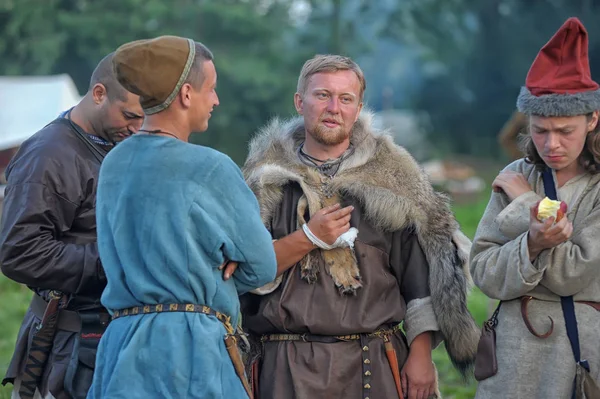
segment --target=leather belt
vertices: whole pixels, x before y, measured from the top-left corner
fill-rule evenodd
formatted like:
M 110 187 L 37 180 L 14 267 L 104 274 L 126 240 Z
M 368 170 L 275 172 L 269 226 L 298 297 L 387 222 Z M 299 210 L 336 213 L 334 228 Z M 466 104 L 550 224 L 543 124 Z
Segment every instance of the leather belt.
M 371 388 L 372 368 L 370 356 L 369 338 L 374 337 L 389 341 L 389 336 L 401 330 L 400 323 L 390 328 L 384 329 L 380 329 L 372 333 L 353 334 L 332 336 L 311 334 L 306 333 L 302 334 L 268 334 L 261 337 L 263 344 L 267 342 L 288 341 L 318 342 L 319 343 L 331 343 L 353 341 L 360 341 L 362 366 L 362 394 L 363 399 L 371 399 Z M 393 373 L 393 366 L 391 362 L 390 365 Z M 401 381 L 395 381 L 398 385 Z
M 528 305 L 530 301 L 537 298 L 530 296 L 520 296 L 521 306 L 521 312 L 522 318 L 526 326 L 530 333 L 538 338 L 542 339 L 546 339 L 552 334 L 554 327 L 554 321 L 549 315 L 548 318 L 550 319 L 551 325 L 548 330 L 544 333 L 538 333 L 533 326 L 530 321 L 528 315 Z M 596 310 L 600 312 L 600 303 L 596 302 L 588 301 L 575 301 L 575 303 L 579 303 L 584 304 L 590 306 Z
M 575 301 L 575 303 L 579 303 L 588 305 L 595 309 L 595 310 L 600 312 L 600 304 L 599 302 L 583 301 Z
M 253 399 L 253 393 L 248 380 L 245 375 L 243 361 L 239 350 L 234 328 L 231 322 L 231 317 L 221 312 L 215 310 L 205 305 L 185 303 L 183 304 L 171 303 L 169 304 L 159 304 L 138 306 L 114 311 L 112 317 L 113 320 L 124 317 L 147 314 L 158 313 L 180 312 L 189 313 L 198 313 L 214 317 L 222 323 L 227 333 L 224 338 L 224 342 L 235 371 L 249 398 Z
M 138 306 L 114 311 L 112 317 L 113 320 L 123 317 L 143 314 L 177 312 L 199 313 L 216 317 L 224 326 L 229 334 L 234 334 L 234 329 L 231 323 L 231 318 L 225 314 L 212 309 L 208 306 L 196 304 L 159 304 Z
M 305 333 L 301 334 L 266 334 L 261 337 L 261 342 L 290 341 L 316 342 L 323 343 L 331 343 L 351 341 L 360 340 L 362 336 L 375 337 L 382 338 L 386 335 L 393 334 L 401 330 L 400 324 L 388 329 L 381 329 L 371 333 L 359 334 L 337 335 L 333 336 L 327 335 L 321 335 Z
M 62 309 L 59 312 L 59 316 L 57 328 L 60 330 L 78 333 L 81 331 L 81 318 L 78 312 Z M 42 297 L 35 293 L 34 293 L 30 304 L 30 308 L 34 315 L 41 320 L 43 317 L 48 304 Z

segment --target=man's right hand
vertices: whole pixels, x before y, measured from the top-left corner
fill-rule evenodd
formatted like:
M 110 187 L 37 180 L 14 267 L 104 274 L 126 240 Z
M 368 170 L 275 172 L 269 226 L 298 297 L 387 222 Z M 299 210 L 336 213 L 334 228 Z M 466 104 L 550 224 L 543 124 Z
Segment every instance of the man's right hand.
M 339 203 L 334 205 L 324 208 L 315 213 L 307 224 L 311 232 L 317 237 L 331 246 L 337 239 L 341 235 L 350 229 L 350 223 L 351 213 L 355 208 L 352 206 L 348 206 L 343 209 Z
M 563 217 L 559 222 L 554 223 L 554 217 L 550 217 L 544 222 L 537 220 L 537 212 L 538 202 L 530 208 L 530 224 L 528 236 L 528 247 L 531 263 L 543 250 L 552 248 L 568 240 L 571 236 L 573 232 L 573 226 L 567 217 Z
M 330 245 L 334 243 L 340 235 L 346 232 L 350 229 L 350 222 L 351 213 L 354 208 L 350 206 L 341 209 L 341 204 L 336 204 L 331 206 L 324 208 L 315 213 L 307 224 L 312 233 L 321 240 Z M 299 261 L 307 254 L 315 249 L 315 245 L 309 240 L 302 228 L 301 228 L 286 236 L 278 239 L 273 243 L 276 254 L 278 266 L 277 271 L 277 276 L 279 276 Z

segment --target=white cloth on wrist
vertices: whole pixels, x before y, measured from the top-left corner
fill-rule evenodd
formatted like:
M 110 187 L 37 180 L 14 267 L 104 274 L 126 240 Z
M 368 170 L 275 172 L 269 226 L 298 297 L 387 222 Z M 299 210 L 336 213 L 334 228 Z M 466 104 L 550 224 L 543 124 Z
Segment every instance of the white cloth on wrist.
M 354 242 L 356 238 L 358 233 L 358 228 L 352 227 L 346 232 L 339 236 L 333 244 L 328 244 L 323 241 L 313 234 L 307 224 L 303 224 L 302 228 L 307 237 L 313 244 L 322 249 L 326 250 L 330 250 L 335 248 L 354 247 Z

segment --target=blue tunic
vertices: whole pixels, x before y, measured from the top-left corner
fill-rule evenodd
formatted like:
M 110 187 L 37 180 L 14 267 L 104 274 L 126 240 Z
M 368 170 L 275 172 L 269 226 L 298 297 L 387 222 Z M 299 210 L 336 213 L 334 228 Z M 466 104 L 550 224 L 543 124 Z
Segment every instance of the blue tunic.
M 239 169 L 228 156 L 211 149 L 160 136 L 136 135 L 119 144 L 105 159 L 100 170 L 97 199 L 97 226 L 99 252 L 108 281 L 101 303 L 110 311 L 148 304 L 189 303 L 205 305 L 231 316 L 233 325 L 237 323 L 239 308 L 238 295 L 274 280 L 276 271 L 276 259 L 270 235 L 261 221 L 257 200 L 245 183 Z M 101 341 L 98 351 L 94 381 L 87 398 L 243 398 L 247 396 L 230 360 L 223 341 L 226 329 L 216 318 L 198 313 L 155 313 L 118 318 L 110 324 Z M 226 259 L 240 262 L 231 280 L 224 281 L 219 266 Z

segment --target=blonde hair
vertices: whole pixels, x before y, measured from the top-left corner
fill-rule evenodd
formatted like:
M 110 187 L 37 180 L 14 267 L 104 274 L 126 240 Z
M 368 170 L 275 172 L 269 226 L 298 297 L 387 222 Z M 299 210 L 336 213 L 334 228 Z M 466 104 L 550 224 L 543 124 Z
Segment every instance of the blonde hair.
M 310 77 L 315 74 L 323 72 L 333 72 L 349 70 L 354 72 L 358 78 L 360 85 L 360 90 L 359 97 L 361 102 L 366 88 L 366 83 L 362 69 L 353 60 L 348 57 L 337 55 L 333 55 L 329 54 L 323 55 L 318 54 L 304 63 L 298 80 L 297 91 L 300 95 L 304 95 L 306 91 Z

